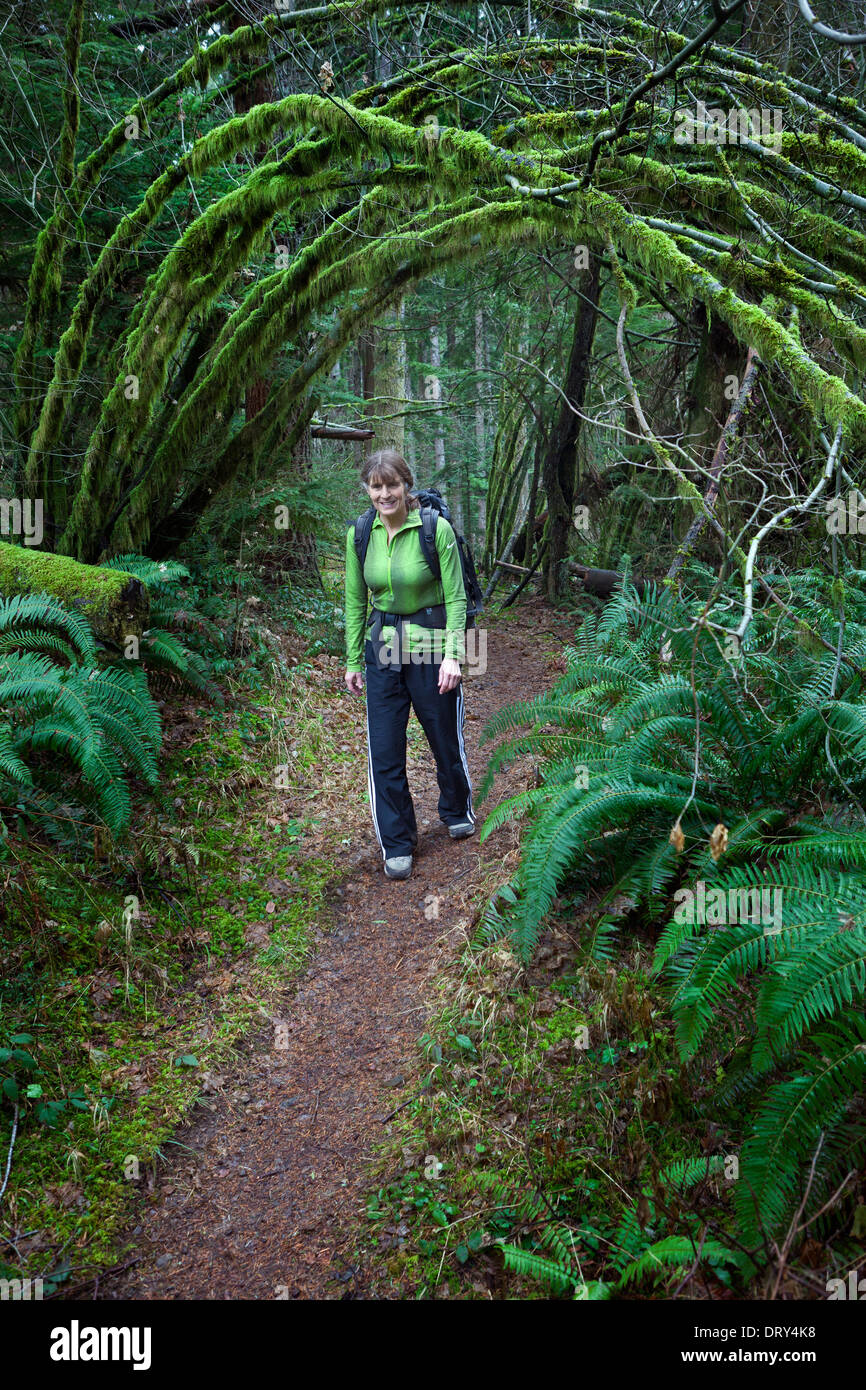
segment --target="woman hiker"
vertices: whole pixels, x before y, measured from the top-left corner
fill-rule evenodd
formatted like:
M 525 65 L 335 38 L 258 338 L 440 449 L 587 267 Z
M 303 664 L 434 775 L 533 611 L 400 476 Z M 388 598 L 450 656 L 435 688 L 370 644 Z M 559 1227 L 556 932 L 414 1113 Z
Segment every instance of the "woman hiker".
M 463 736 L 465 709 L 460 663 L 464 658 L 466 603 L 459 555 L 453 527 L 440 515 L 434 536 L 441 569 L 441 583 L 427 565 L 419 540 L 421 518 L 410 469 L 399 453 L 386 448 L 368 457 L 361 475 L 375 513 L 362 572 L 354 542 L 354 524 L 347 533 L 345 614 L 348 690 L 361 694 L 366 671 L 367 699 L 368 784 L 373 821 L 387 878 L 408 879 L 419 834 L 406 772 L 406 732 L 411 705 L 425 733 L 436 762 L 439 789 L 438 814 L 454 840 L 473 835 L 475 827 L 470 778 Z M 374 604 L 366 640 L 368 590 Z

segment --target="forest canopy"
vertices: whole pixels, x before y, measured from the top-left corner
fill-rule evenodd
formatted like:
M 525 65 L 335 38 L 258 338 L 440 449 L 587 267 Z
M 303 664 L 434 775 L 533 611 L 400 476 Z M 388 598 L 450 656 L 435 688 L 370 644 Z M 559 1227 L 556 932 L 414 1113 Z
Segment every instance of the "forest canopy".
M 481 838 L 517 836 L 475 892 L 467 951 L 495 1006 L 467 1018 L 463 995 L 424 1038 L 429 1076 L 407 1145 L 466 1146 L 480 1174 L 447 1201 L 403 1193 L 440 1280 L 450 1230 L 488 1199 L 507 1215 L 456 1246 L 455 1289 L 477 1255 L 499 1297 L 501 1271 L 560 1296 L 615 1298 L 640 1285 L 660 1295 L 820 1297 L 862 1254 L 866 955 L 866 614 L 862 538 L 866 532 L 866 20 L 858 0 L 659 0 L 655 3 L 224 0 L 13 0 L 0 23 L 0 790 L 0 921 L 23 973 L 0 984 L 0 1105 L 29 1160 L 62 1119 L 108 1170 L 108 1097 L 77 1070 L 57 1023 L 60 991 L 111 967 L 131 990 L 112 1023 L 148 1028 L 148 990 L 180 986 L 211 952 L 231 964 L 263 938 L 267 969 L 295 969 L 310 944 L 287 885 L 287 862 L 317 908 L 344 852 L 317 840 L 316 819 L 267 804 L 263 824 L 290 845 L 267 853 L 244 818 L 245 797 L 311 785 L 353 808 L 360 784 L 338 779 L 363 757 L 313 677 L 343 657 L 346 525 L 368 502 L 357 473 L 367 450 L 398 449 L 419 486 L 436 485 L 477 559 L 495 633 L 527 604 L 569 626 L 547 689 L 533 647 L 523 696 L 487 712 L 480 800 L 517 766 L 528 771 L 489 811 Z M 23 1028 L 34 1016 L 63 1087 L 50 1096 Z M 200 1063 L 178 1044 L 159 1093 L 177 1120 L 176 1074 Z M 489 1136 L 525 1122 L 527 1141 L 497 1168 Z M 478 1113 L 459 1139 L 442 1115 L 463 1112 L 472 1067 Z M 552 985 L 538 973 L 567 937 L 570 966 Z M 616 1156 L 617 1172 L 601 1186 L 586 1154 Z M 238 834 L 246 879 L 220 878 Z M 565 1009 L 587 1044 L 545 1023 Z M 525 1079 L 521 1119 L 500 1097 Z M 484 1070 L 494 1037 L 510 1071 Z M 522 1019 L 536 1051 L 509 1051 Z M 245 893 L 262 920 L 240 922 Z
M 823 431 L 862 448 L 866 415 L 857 387 L 863 367 L 864 114 L 839 79 L 854 50 L 836 47 L 834 82 L 816 86 L 814 64 L 766 57 L 774 7 L 757 6 L 744 44 L 725 46 L 746 24 L 745 3 L 711 6 L 709 21 L 690 37 L 663 24 L 588 6 L 446 8 L 431 21 L 410 5 L 390 9 L 383 29 L 376 5 L 290 10 L 207 5 L 108 19 L 82 3 L 71 7 L 63 36 L 18 4 L 4 36 L 11 62 L 4 120 L 24 135 L 26 155 L 11 174 L 13 230 L 2 261 L 6 302 L 21 318 L 5 335 L 13 359 L 3 453 L 11 492 L 44 499 L 47 546 L 85 561 L 128 550 L 170 553 L 191 532 L 208 502 L 242 476 L 266 476 L 304 434 L 319 385 L 353 343 L 413 286 L 455 266 L 518 255 L 565 277 L 575 298 L 598 258 L 620 330 L 648 315 L 656 344 L 684 325 L 703 338 L 687 391 L 696 398 L 682 421 L 689 435 L 720 404 L 700 370 L 723 354 L 738 384 L 750 350 L 791 404 L 784 438 L 790 466 L 820 477 Z M 706 510 L 698 450 L 680 452 L 637 410 L 630 439 L 681 502 L 676 521 L 681 533 Z M 580 426 L 574 421 L 550 420 L 543 484 L 552 497 L 549 565 L 561 564 L 574 489 L 552 456 Z M 90 95 L 76 77 L 97 39 L 107 44 L 104 87 Z M 487 486 L 496 501 L 500 469 L 512 480 L 508 440 L 500 438 Z M 514 511 L 503 497 L 488 524 L 506 542 Z M 38 85 L 39 115 L 16 74 L 24 65 Z M 267 383 L 252 400 L 243 382 Z

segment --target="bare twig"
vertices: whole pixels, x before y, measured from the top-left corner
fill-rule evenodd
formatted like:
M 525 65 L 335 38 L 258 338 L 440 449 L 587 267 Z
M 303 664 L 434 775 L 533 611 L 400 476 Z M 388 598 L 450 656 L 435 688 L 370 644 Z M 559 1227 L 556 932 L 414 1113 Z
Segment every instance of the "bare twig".
M 814 1180 L 816 1165 L 827 1134 L 822 1132 L 813 1156 L 804 1195 L 796 1213 L 791 1222 L 779 1255 L 779 1266 L 777 1278 L 771 1296 L 771 1301 L 776 1297 L 784 1272 L 789 1250 L 798 1231 L 798 1224 L 809 1197 Z
M 7 1159 L 6 1170 L 2 1188 L 0 1188 L 0 1201 L 5 1192 L 8 1182 L 11 1168 L 12 1154 L 17 1134 L 19 1110 L 17 1103 L 14 1106 L 14 1113 L 11 1137 Z
M 795 502 L 776 514 L 757 532 L 751 544 L 746 561 L 744 577 L 744 609 L 743 616 L 735 632 L 738 637 L 742 638 L 751 622 L 753 610 L 754 576 L 755 562 L 760 544 L 769 531 L 773 529 L 787 516 L 794 512 L 807 510 L 825 489 L 836 468 L 836 461 L 842 438 L 842 425 L 839 424 L 824 470 L 817 484 L 802 502 Z
M 798 6 L 802 16 L 813 32 L 840 44 L 851 45 L 861 45 L 866 44 L 866 33 L 852 34 L 833 29 L 819 21 L 812 10 L 807 0 L 798 0 Z
M 704 498 L 705 511 L 695 517 L 674 558 L 667 575 L 668 580 L 675 578 L 691 551 L 715 506 L 719 491 L 721 475 L 727 463 L 730 447 L 739 430 L 745 408 L 757 377 L 759 361 L 752 347 L 748 351 L 745 371 L 741 387 L 723 428 L 710 465 L 710 484 Z

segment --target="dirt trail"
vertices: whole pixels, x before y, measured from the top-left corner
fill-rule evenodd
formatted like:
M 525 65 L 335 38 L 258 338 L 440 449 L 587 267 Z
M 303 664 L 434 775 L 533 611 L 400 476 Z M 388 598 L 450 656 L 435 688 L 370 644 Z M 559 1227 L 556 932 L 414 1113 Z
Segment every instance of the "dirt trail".
M 94 1295 L 99 1298 L 186 1299 L 363 1298 L 371 1293 L 365 1259 L 355 1265 L 359 1215 L 363 1213 L 368 1161 L 387 1130 L 387 1118 L 404 1097 L 399 1088 L 412 1075 L 429 1005 L 427 988 L 441 939 L 454 930 L 477 891 L 482 864 L 501 863 L 515 836 L 507 828 L 480 846 L 477 837 L 453 843 L 436 815 L 437 789 L 432 758 L 425 743 L 408 767 L 421 833 L 412 879 L 400 883 L 385 880 L 367 806 L 358 871 L 334 897 L 336 926 L 321 936 L 316 953 L 284 1012 L 285 1028 L 278 1047 L 273 1024 L 251 1039 L 210 1112 L 197 1109 L 176 1138 L 185 1146 L 162 1172 L 148 1206 L 144 1200 L 120 1262 L 134 1258 L 135 1264 L 106 1278 Z M 486 721 L 502 706 L 546 689 L 562 669 L 559 653 L 575 629 L 536 599 L 525 603 L 515 621 L 489 627 L 487 672 L 466 682 L 466 741 L 474 788 L 480 784 L 487 758 L 477 741 Z M 498 780 L 478 819 L 525 781 L 525 770 L 516 766 Z M 365 753 L 359 746 L 357 772 L 358 802 L 366 784 Z M 430 910 L 431 895 L 437 896 L 438 919 Z M 361 823 L 355 807 L 346 816 Z

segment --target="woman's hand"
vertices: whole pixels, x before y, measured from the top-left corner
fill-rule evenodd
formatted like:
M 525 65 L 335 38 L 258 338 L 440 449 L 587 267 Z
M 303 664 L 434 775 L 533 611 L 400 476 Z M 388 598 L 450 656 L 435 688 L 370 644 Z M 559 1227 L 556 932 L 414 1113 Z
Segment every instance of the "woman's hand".
M 345 678 L 346 686 L 350 692 L 359 694 L 363 693 L 364 685 L 363 675 L 359 672 L 345 671 Z
M 445 658 L 441 663 L 439 671 L 438 684 L 439 693 L 443 694 L 455 689 L 462 679 L 460 664 L 455 658 Z

